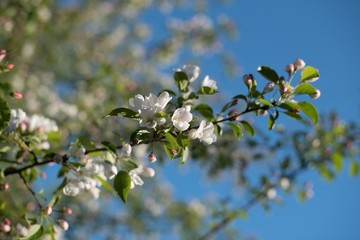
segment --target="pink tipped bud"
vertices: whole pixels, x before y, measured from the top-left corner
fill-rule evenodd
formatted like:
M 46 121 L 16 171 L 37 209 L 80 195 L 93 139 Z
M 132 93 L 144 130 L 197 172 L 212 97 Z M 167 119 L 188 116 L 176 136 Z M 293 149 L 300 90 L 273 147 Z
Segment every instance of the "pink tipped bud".
M 264 87 L 263 92 L 264 93 L 268 93 L 272 91 L 273 91 L 274 87 L 275 87 L 275 83 L 271 82 L 267 83 L 268 84 Z
M 72 209 L 70 208 L 64 208 L 64 214 L 67 215 L 71 215 L 72 213 Z
M 177 153 L 176 149 L 172 149 L 171 152 L 172 155 L 176 155 Z
M 268 111 L 263 109 L 260 109 L 259 112 L 260 115 L 265 116 L 268 114 Z
M 321 95 L 321 93 L 319 89 L 316 89 L 316 93 L 315 94 L 311 94 L 310 97 L 314 99 L 318 99 Z
M 253 84 L 254 80 L 254 78 L 252 74 L 247 74 L 243 76 L 243 81 L 246 86 L 249 87 Z
M 302 59 L 296 59 L 293 64 L 295 69 L 296 70 L 300 70 L 304 68 L 306 64 L 305 63 Z
M 14 91 L 10 93 L 10 96 L 20 100 L 20 99 L 24 98 L 23 97 L 22 93 L 21 93 L 17 91 Z
M 132 151 L 132 148 L 130 144 L 125 144 L 124 148 L 124 152 L 128 155 L 130 155 Z
M 0 52 L 0 61 L 2 61 L 6 56 L 6 50 L 5 49 L 1 49 Z
M 57 223 L 61 229 L 62 228 L 64 231 L 68 230 L 69 226 L 68 222 L 64 220 L 58 220 Z
M 50 214 L 51 216 L 52 211 L 52 207 L 50 206 L 46 206 L 43 210 L 43 212 L 44 214 L 49 216 Z
M 295 68 L 294 64 L 288 64 L 285 69 L 288 74 L 290 75 L 294 72 Z
M 299 114 L 300 113 L 300 109 L 299 108 L 295 108 L 294 111 L 295 114 Z
M 153 177 L 155 174 L 155 170 L 152 168 L 148 167 L 144 167 L 143 170 L 142 175 L 146 177 Z
M 10 187 L 9 183 L 5 182 L 1 184 L 0 188 L 1 190 L 5 190 L 5 191 L 9 189 Z
M 10 70 L 14 68 L 16 66 L 13 64 L 7 64 L 6 67 L 9 71 Z
M 157 161 L 156 155 L 152 153 L 150 155 L 149 153 L 148 160 L 152 163 L 154 162 Z
M 11 231 L 11 225 L 4 224 L 0 224 L 0 232 L 2 232 L 7 233 Z
M 47 178 L 47 174 L 45 172 L 41 172 L 40 176 L 41 176 L 42 179 L 46 179 Z
M 5 218 L 4 223 L 6 225 L 11 225 L 11 221 L 7 218 Z

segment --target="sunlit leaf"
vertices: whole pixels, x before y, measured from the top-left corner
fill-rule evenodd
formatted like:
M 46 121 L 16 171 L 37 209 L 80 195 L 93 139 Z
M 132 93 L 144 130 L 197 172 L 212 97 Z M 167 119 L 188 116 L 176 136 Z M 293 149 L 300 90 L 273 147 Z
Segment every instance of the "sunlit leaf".
M 272 69 L 272 68 L 265 66 L 259 66 L 257 70 L 260 74 L 268 80 L 269 80 L 275 83 L 279 80 L 279 77 L 275 70 Z
M 307 102 L 299 102 L 298 104 L 301 110 L 313 121 L 315 125 L 318 123 L 319 118 L 318 113 L 315 107 L 311 104 Z
M 131 179 L 128 173 L 128 172 L 123 171 L 119 171 L 117 175 L 115 176 L 114 181 L 114 186 L 115 190 L 125 204 L 126 204 L 127 201 L 127 197 L 130 190 L 131 184 Z
M 173 135 L 169 133 L 165 133 L 165 136 L 168 141 L 169 142 L 172 149 L 177 149 L 178 147 L 177 141 L 176 140 Z
M 303 84 L 301 84 L 297 86 L 294 92 L 296 94 L 316 94 L 317 92 L 316 93 L 316 88 L 314 88 L 311 84 L 305 83 Z
M 309 82 L 317 80 L 320 76 L 318 71 L 319 70 L 311 66 L 307 66 L 302 70 L 301 75 L 301 81 L 309 81 Z
M 258 101 L 264 105 L 266 106 L 273 107 L 273 104 L 269 102 L 263 98 L 259 98 Z
M 332 155 L 332 161 L 334 168 L 335 171 L 338 172 L 341 170 L 343 165 L 343 161 L 342 154 L 338 152 L 334 152 Z
M 217 93 L 217 92 L 219 92 L 214 89 L 209 87 L 204 86 L 206 87 L 201 87 L 197 93 L 198 94 L 205 94 L 209 95 Z
M 350 166 L 349 171 L 351 176 L 355 176 L 359 174 L 359 166 L 358 162 L 354 161 L 352 161 L 350 162 Z
M 250 136 L 254 136 L 255 132 L 254 128 L 246 121 L 240 121 L 240 122 L 244 128 L 250 135 Z
M 44 231 L 42 226 L 39 224 L 33 224 L 28 231 L 28 235 L 24 237 L 18 238 L 21 240 L 34 240 L 41 239 L 42 236 Z
M 230 126 L 231 127 L 236 138 L 240 138 L 238 137 L 243 135 L 242 128 L 238 125 L 234 123 L 227 123 L 229 127 Z

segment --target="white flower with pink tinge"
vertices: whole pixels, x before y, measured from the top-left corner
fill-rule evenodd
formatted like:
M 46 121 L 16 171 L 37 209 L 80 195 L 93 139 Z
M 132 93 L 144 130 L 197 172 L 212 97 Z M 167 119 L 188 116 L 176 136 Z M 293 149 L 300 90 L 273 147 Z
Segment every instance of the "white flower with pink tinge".
M 192 120 L 193 116 L 191 112 L 190 113 L 191 107 L 192 106 L 187 105 L 187 106 L 180 108 L 176 109 L 172 117 L 172 122 L 175 128 L 176 128 L 181 131 L 184 131 L 188 129 L 190 125 L 189 122 Z
M 202 142 L 205 142 L 210 145 L 211 144 L 217 140 L 217 137 L 215 133 L 214 132 L 214 127 L 212 123 L 211 122 L 207 123 L 206 122 L 205 120 L 202 120 L 198 129 L 192 129 L 189 133 L 189 137 L 192 139 L 198 139 Z

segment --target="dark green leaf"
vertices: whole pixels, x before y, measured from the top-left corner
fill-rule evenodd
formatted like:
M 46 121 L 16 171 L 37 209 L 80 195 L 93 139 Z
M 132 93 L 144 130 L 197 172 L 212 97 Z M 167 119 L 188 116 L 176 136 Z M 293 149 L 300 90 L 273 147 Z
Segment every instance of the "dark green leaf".
M 298 108 L 299 110 L 299 107 L 297 103 L 291 102 L 286 102 L 282 103 L 278 106 L 281 108 L 289 111 L 290 112 L 295 112 Z
M 127 200 L 127 197 L 130 190 L 131 184 L 131 179 L 128 173 L 128 172 L 123 171 L 119 171 L 114 180 L 114 186 L 115 190 L 118 194 L 124 203 L 126 204 Z
M 116 155 L 117 154 L 117 150 L 116 145 L 112 143 L 107 141 L 103 141 L 102 143 L 105 147 L 107 149 L 112 152 Z
M 307 102 L 299 102 L 298 104 L 300 108 L 314 123 L 316 125 L 319 119 L 318 113 L 315 107 L 311 104 Z
M 77 144 L 80 145 L 85 146 L 83 147 L 87 150 L 95 149 L 95 144 L 86 136 L 82 136 L 77 139 Z
M 198 112 L 205 118 L 210 121 L 214 120 L 213 111 L 212 109 L 209 105 L 205 104 L 200 104 L 193 109 Z
M 242 94 L 238 95 L 237 95 L 232 98 L 235 99 L 241 99 L 245 101 L 246 103 L 248 101 L 246 96 L 244 95 L 240 95 Z
M 28 232 L 28 235 L 24 237 L 18 238 L 21 240 L 34 240 L 41 239 L 42 236 L 44 231 L 42 226 L 39 224 L 35 224 L 31 226 Z
M 189 143 L 189 139 L 188 136 L 181 134 L 179 134 L 177 138 L 177 143 L 183 148 L 187 147 Z
M 174 75 L 174 79 L 176 84 L 180 91 L 185 92 L 188 90 L 189 82 L 188 77 L 185 72 L 179 71 L 175 71 Z
M 306 83 L 302 84 L 301 84 L 297 86 L 294 93 L 297 94 L 315 94 L 317 93 L 315 88 L 310 84 Z
M 279 78 L 278 74 L 274 70 L 269 67 L 265 66 L 261 66 L 259 67 L 258 67 L 257 71 L 264 77 L 268 80 L 269 80 L 275 83 L 279 80 Z
M 7 101 L 0 95 L 0 132 L 6 128 L 9 125 L 11 117 L 11 110 L 8 105 Z
M 302 70 L 301 75 L 301 81 L 309 81 L 318 79 L 320 76 L 318 71 L 319 70 L 311 66 L 307 66 Z
M 242 137 L 243 133 L 242 130 L 240 126 L 234 123 L 227 123 L 232 129 L 236 138 L 239 138 L 240 134 Z
M 271 130 L 274 128 L 275 124 L 275 119 L 270 113 L 268 121 L 268 129 Z
M 139 114 L 130 109 L 122 107 L 121 108 L 117 108 L 112 110 L 110 113 L 103 117 L 104 118 L 111 116 L 121 116 L 123 117 L 136 119 L 139 118 Z
M 245 129 L 250 135 L 251 136 L 253 137 L 255 133 L 254 128 L 246 121 L 240 121 L 240 122 Z
M 330 181 L 334 179 L 334 173 L 332 172 L 327 168 L 323 165 L 322 164 L 319 168 L 320 175 L 325 179 L 325 180 Z

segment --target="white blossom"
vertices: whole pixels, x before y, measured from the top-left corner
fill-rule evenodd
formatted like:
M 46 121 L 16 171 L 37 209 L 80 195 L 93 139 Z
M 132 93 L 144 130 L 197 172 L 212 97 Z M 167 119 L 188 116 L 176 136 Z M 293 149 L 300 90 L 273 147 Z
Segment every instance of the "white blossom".
M 208 87 L 214 90 L 217 90 L 217 85 L 215 80 L 210 79 L 208 75 L 204 78 L 204 79 L 201 85 L 203 87 Z
M 198 77 L 200 73 L 200 68 L 198 66 L 194 65 L 183 65 L 181 69 L 177 69 L 177 71 L 181 71 L 185 73 L 188 77 L 189 82 L 191 82 L 195 81 Z
M 176 109 L 172 117 L 172 122 L 174 126 L 174 127 L 181 131 L 184 131 L 188 129 L 190 125 L 189 122 L 192 120 L 193 116 L 191 112 L 190 113 L 191 107 L 192 106 L 187 105 L 187 106 L 180 108 Z
M 126 145 L 125 143 L 124 150 L 124 151 L 126 155 L 130 155 L 132 151 L 132 146 L 131 145 L 127 143 Z
M 168 103 L 172 98 L 167 91 L 163 91 L 158 98 L 150 93 L 145 99 L 142 95 L 138 94 L 133 98 L 129 99 L 129 105 L 132 110 L 140 114 L 141 118 L 139 122 L 140 126 L 143 126 L 151 128 L 155 128 L 158 124 L 162 124 L 166 122 L 166 118 L 156 118 L 155 114 L 164 110 L 164 109 Z
M 306 64 L 305 63 L 302 59 L 296 59 L 293 64 L 295 69 L 296 70 L 300 70 L 304 68 Z
M 68 196 L 75 196 L 79 194 L 80 190 L 79 186 L 77 186 L 74 182 L 70 182 L 66 184 L 66 185 L 63 189 L 63 193 Z
M 211 144 L 216 141 L 217 137 L 214 132 L 214 127 L 212 123 L 210 121 L 207 125 L 205 120 L 202 120 L 198 129 L 192 129 L 189 133 L 189 137 L 192 139 L 198 139 L 202 142 L 206 142 L 207 144 Z
M 155 170 L 149 167 L 144 167 L 141 165 L 140 164 L 137 168 L 133 169 L 129 172 L 129 175 L 131 179 L 131 184 L 130 188 L 133 189 L 136 185 L 140 186 L 144 184 L 143 180 L 141 179 L 139 175 L 141 175 L 145 177 L 153 177 L 155 174 Z

